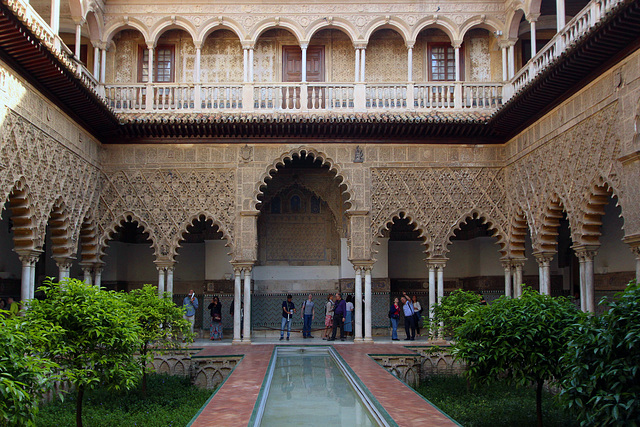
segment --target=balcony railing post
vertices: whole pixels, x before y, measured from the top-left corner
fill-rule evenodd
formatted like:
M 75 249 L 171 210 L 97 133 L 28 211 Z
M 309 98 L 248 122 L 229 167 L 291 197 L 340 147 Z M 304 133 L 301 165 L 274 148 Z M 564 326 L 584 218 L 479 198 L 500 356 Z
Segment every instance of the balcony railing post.
M 154 88 L 152 84 L 147 84 L 146 87 L 146 97 L 145 108 L 147 112 L 149 112 L 153 111 L 153 108 Z
M 245 82 L 242 86 L 242 111 L 250 112 L 254 111 L 254 83 Z
M 300 84 L 300 108 L 302 111 L 306 111 L 309 109 L 308 106 L 308 83 L 304 82 Z
M 202 89 L 202 85 L 198 83 L 194 85 L 194 95 L 193 100 L 194 98 L 194 104 L 193 108 L 197 111 L 199 111 L 202 109 L 201 94 Z
M 414 83 L 410 82 L 407 84 L 406 101 L 406 108 L 409 110 L 413 111 L 415 108 L 414 86 Z
M 362 112 L 366 110 L 366 85 L 363 83 L 356 83 L 354 87 L 354 110 L 358 112 Z
M 457 109 L 461 109 L 462 107 L 462 82 L 455 82 L 454 85 L 454 108 Z

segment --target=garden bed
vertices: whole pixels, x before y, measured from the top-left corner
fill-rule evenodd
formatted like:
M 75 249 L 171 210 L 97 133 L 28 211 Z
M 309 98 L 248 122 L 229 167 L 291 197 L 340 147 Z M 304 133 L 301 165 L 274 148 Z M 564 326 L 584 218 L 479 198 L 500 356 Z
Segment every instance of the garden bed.
M 536 426 L 536 403 L 535 388 L 518 388 L 502 383 L 497 383 L 475 387 L 468 387 L 466 379 L 460 376 L 434 376 L 429 378 L 418 387 L 417 391 L 464 427 L 489 427 L 512 426 L 516 425 L 520 427 L 531 426 Z M 545 427 L 569 427 L 580 425 L 574 419 L 571 414 L 558 404 L 555 397 L 548 392 L 544 392 L 543 399 L 543 418 Z
M 83 421 L 84 427 L 100 427 L 141 426 L 148 427 L 185 426 L 212 394 L 212 390 L 204 390 L 191 385 L 188 378 L 159 375 L 149 375 L 147 397 L 143 396 L 140 388 L 127 391 L 112 391 L 105 389 L 98 389 L 85 394 L 83 409 Z M 57 399 L 41 408 L 36 418 L 36 426 L 43 427 L 75 426 L 76 405 L 74 393 L 66 396 L 63 402 Z

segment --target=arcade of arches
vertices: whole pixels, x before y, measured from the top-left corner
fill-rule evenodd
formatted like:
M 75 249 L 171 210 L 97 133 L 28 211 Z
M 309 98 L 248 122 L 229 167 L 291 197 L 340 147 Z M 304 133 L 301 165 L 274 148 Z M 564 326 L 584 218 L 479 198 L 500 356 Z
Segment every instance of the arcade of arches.
M 500 145 L 408 144 L 380 141 L 276 142 L 249 144 L 102 144 L 2 63 L 0 129 L 0 181 L 2 216 L 0 223 L 0 296 L 27 299 L 37 296 L 36 288 L 45 277 L 77 277 L 111 289 L 130 289 L 151 281 L 178 297 L 192 287 L 199 295 L 225 294 L 224 304 L 242 299 L 244 306 L 244 341 L 276 321 L 281 293 L 325 293 L 338 290 L 356 293 L 356 309 L 364 312 L 364 332 L 356 327 L 356 339 L 370 340 L 378 328 L 386 327 L 388 297 L 406 289 L 431 302 L 457 287 L 483 292 L 488 299 L 505 294 L 518 296 L 522 282 L 551 295 L 574 295 L 584 310 L 595 311 L 599 297 L 623 288 L 626 283 L 640 275 L 640 139 L 637 128 L 640 121 L 640 53 L 636 52 L 569 98 L 507 143 Z M 225 326 L 234 326 L 234 339 L 240 340 L 240 314 Z

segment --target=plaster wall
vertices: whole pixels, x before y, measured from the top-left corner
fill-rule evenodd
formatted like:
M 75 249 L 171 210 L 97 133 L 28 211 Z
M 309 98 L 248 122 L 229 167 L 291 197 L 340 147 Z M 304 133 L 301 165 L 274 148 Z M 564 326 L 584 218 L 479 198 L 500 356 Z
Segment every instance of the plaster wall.
M 225 278 L 225 275 L 229 275 L 233 276 L 234 273 L 232 265 L 230 263 L 231 259 L 229 247 L 225 246 L 227 244 L 226 240 L 207 240 L 204 242 L 205 248 L 204 273 L 205 280 L 220 280 Z M 201 279 L 201 275 L 198 279 Z

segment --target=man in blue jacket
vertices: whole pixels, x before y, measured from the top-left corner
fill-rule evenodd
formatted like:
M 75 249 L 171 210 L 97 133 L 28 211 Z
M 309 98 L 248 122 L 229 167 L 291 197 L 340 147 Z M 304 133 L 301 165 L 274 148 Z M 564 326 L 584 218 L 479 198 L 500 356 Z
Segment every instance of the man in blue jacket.
M 341 341 L 345 341 L 345 337 L 344 324 L 346 313 L 346 302 L 342 298 L 342 293 L 335 293 L 335 305 L 333 323 L 332 336 L 326 341 L 334 341 L 336 337 L 337 328 L 340 327 L 340 337 Z

